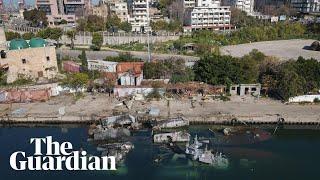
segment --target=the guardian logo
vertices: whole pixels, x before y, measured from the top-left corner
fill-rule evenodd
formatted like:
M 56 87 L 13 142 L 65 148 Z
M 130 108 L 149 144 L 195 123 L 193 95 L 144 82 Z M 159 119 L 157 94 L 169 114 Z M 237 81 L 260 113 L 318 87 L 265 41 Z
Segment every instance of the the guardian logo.
M 96 157 L 98 156 L 87 156 L 87 151 L 73 151 L 72 143 L 68 142 L 64 142 L 60 144 L 59 142 L 53 142 L 51 136 L 49 136 L 45 138 L 30 138 L 30 144 L 34 144 L 35 149 L 33 155 L 27 156 L 25 152 L 21 151 L 14 152 L 10 157 L 10 166 L 15 170 L 116 170 L 115 156 Z M 42 152 L 42 145 L 46 147 L 46 153 Z

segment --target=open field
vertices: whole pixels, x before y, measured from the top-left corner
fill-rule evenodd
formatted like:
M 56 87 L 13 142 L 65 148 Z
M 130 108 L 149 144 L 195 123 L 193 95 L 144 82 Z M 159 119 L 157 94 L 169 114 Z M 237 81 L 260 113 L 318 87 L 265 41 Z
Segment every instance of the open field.
M 320 60 L 320 52 L 318 51 L 314 51 L 303 49 L 306 47 L 311 45 L 315 40 L 309 40 L 311 39 L 306 40 L 302 39 L 295 39 L 293 40 L 289 40 L 267 41 L 251 43 L 235 45 L 225 46 L 221 48 L 221 52 L 225 55 L 229 55 L 237 57 L 241 57 L 246 54 L 248 54 L 251 50 L 256 49 L 257 49 L 265 54 L 269 56 L 273 56 L 277 57 L 281 60 L 297 59 L 300 55 L 301 56 L 305 58 L 314 58 L 318 60 Z

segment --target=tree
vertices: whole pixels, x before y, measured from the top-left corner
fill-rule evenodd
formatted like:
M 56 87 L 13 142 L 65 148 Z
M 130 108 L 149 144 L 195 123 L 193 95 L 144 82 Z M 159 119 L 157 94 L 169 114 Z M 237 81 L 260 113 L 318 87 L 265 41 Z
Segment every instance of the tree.
M 36 9 L 31 9 L 33 10 L 27 10 L 23 12 L 24 19 L 31 22 L 31 25 L 35 27 L 46 27 L 48 25 L 47 16 L 46 18 L 46 13 L 44 11 Z
M 294 68 L 290 62 L 282 65 L 280 66 L 282 66 L 279 73 L 279 78 L 278 83 L 276 88 L 275 88 L 279 94 L 283 99 L 287 100 L 291 97 L 298 95 L 304 94 L 305 93 L 304 88 L 306 84 L 306 82 L 304 78 L 300 76 L 296 73 Z
M 119 27 L 121 23 L 121 20 L 117 15 L 113 14 L 115 15 L 111 15 L 107 17 L 106 23 L 106 27 L 109 31 L 111 28 L 111 32 L 112 30 L 113 32 L 115 27 Z
M 64 19 L 63 18 L 60 22 L 60 24 L 67 24 L 68 22 Z
M 86 55 L 86 51 L 84 50 L 82 50 L 82 53 L 77 57 L 81 60 L 81 64 L 82 70 L 87 71 L 88 67 L 87 56 Z
M 75 73 L 73 74 L 68 74 L 66 78 L 63 80 L 62 85 L 76 90 L 78 92 L 88 84 L 89 78 L 88 74 L 84 73 Z
M 87 26 L 87 22 L 86 19 L 80 18 L 82 19 L 78 19 L 77 21 L 77 25 L 76 30 L 79 31 L 85 31 Z
M 31 32 L 26 32 L 28 33 L 24 33 L 22 36 L 22 38 L 26 40 L 30 40 L 32 38 L 36 36 Z
M 105 26 L 104 19 L 102 17 L 95 15 L 89 15 L 87 19 L 86 28 L 88 31 L 92 32 L 103 31 Z
M 70 40 L 71 41 L 70 46 L 71 49 L 74 49 L 74 43 L 76 32 L 75 30 L 69 30 L 69 32 L 68 30 L 66 34 L 67 36 Z
M 17 38 L 21 38 L 20 34 L 16 32 L 8 31 L 9 32 L 5 32 L 5 36 L 7 41 L 10 41 Z
M 51 28 L 49 27 L 45 29 L 38 32 L 37 36 L 45 39 L 50 38 L 48 39 L 56 40 L 58 45 L 59 45 L 59 41 L 63 34 L 63 32 L 61 28 Z
M 163 20 L 160 20 L 155 22 L 151 21 L 150 27 L 151 25 L 152 30 L 157 31 L 163 30 L 167 30 L 168 26 L 168 23 L 167 22 Z
M 126 21 L 125 22 L 121 22 L 120 27 L 119 28 L 124 31 L 128 33 L 129 31 L 130 33 L 132 29 L 132 25 Z
M 100 50 L 103 43 L 103 37 L 101 33 L 93 33 L 92 40 L 92 44 L 91 49 L 96 50 Z

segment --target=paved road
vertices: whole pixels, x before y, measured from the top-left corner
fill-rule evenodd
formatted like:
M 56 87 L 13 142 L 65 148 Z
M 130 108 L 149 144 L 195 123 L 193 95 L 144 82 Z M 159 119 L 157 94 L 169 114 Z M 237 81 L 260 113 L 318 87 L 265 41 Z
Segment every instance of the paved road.
M 159 60 L 174 59 L 172 60 L 178 59 L 182 59 L 186 61 L 186 65 L 191 66 L 197 61 L 201 58 L 197 57 L 191 56 L 178 55 L 164 54 L 152 54 L 152 60 Z M 124 52 L 126 51 L 109 50 L 107 51 L 86 51 L 87 58 L 90 59 L 104 59 L 107 57 L 114 57 L 119 55 L 119 52 Z M 77 58 L 80 55 L 81 51 L 79 50 L 57 49 L 57 53 L 63 56 L 68 56 Z M 148 53 L 144 52 L 130 51 L 131 55 L 133 55 L 133 57 L 139 58 L 145 61 L 149 60 L 148 59 Z
M 241 57 L 246 54 L 247 54 L 254 49 L 257 49 L 262 52 L 269 56 L 273 56 L 277 57 L 281 60 L 297 59 L 300 55 L 301 56 L 305 58 L 314 58 L 318 60 L 320 60 L 320 52 L 318 51 L 313 51 L 305 49 L 307 47 L 311 45 L 311 43 L 315 41 L 316 40 L 304 39 L 295 39 L 291 40 L 287 40 L 269 41 L 260 42 L 243 44 L 237 45 L 225 46 L 221 48 L 222 55 L 223 54 L 229 55 L 237 57 Z

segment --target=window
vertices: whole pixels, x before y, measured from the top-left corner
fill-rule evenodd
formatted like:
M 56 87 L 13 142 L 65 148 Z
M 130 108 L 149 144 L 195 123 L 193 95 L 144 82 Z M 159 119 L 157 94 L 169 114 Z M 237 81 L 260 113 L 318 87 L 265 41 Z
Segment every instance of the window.
M 46 58 L 47 61 L 50 61 L 50 57 L 48 55 Z
M 233 87 L 232 86 L 232 90 L 235 90 L 237 88 Z
M 22 59 L 22 63 L 25 64 L 26 64 L 26 59 Z
M 253 88 L 252 86 L 251 91 L 256 91 L 257 90 L 254 86 Z

